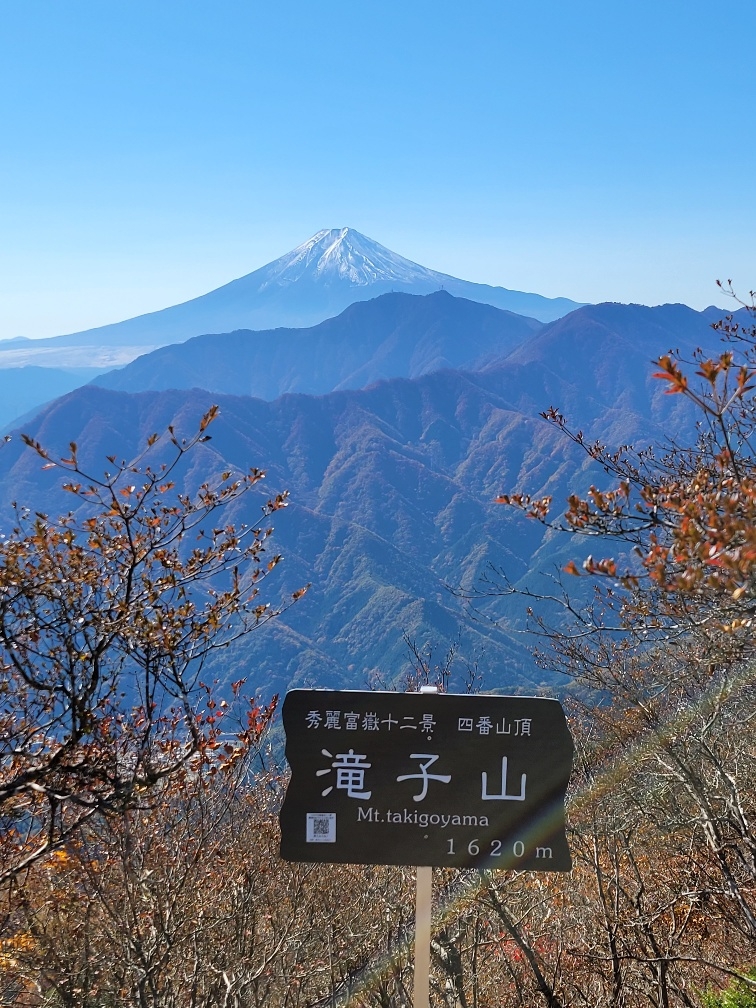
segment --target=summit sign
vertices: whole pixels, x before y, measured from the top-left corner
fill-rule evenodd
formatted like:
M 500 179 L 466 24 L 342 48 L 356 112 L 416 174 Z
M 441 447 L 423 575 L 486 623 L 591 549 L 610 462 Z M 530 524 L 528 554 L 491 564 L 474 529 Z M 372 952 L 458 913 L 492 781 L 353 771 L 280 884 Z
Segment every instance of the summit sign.
M 572 864 L 565 833 L 564 800 L 572 763 L 573 744 L 559 701 L 541 698 L 354 691 L 292 690 L 282 705 L 287 757 L 292 773 L 281 812 L 281 857 L 291 861 L 568 871 Z

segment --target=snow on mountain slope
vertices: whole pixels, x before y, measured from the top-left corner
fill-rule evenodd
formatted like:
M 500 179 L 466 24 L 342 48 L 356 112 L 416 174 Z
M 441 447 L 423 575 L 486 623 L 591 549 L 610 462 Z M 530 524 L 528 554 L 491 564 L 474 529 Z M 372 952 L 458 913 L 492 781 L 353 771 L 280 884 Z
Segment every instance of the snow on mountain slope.
M 400 283 L 431 282 L 441 286 L 444 280 L 453 279 L 414 263 L 350 228 L 321 230 L 297 248 L 252 275 L 263 275 L 260 291 L 274 284 L 291 284 L 307 276 L 327 283 L 343 278 L 357 287 L 392 280 Z

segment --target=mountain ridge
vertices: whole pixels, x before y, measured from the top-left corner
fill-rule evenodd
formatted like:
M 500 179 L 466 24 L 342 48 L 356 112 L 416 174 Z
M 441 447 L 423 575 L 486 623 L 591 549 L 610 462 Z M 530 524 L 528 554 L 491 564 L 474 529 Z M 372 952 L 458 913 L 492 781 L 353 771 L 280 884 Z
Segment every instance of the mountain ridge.
M 149 352 L 122 368 L 94 378 L 91 382 L 102 387 L 132 391 L 200 387 L 213 391 L 272 399 L 289 392 L 323 394 L 339 389 L 364 387 L 374 381 L 399 377 L 415 377 L 442 368 L 474 370 L 506 354 L 543 328 L 539 322 L 491 306 L 454 297 L 444 290 L 427 295 L 392 293 L 350 305 L 339 315 L 309 328 L 260 331 L 242 330 L 225 334 L 203 335 Z

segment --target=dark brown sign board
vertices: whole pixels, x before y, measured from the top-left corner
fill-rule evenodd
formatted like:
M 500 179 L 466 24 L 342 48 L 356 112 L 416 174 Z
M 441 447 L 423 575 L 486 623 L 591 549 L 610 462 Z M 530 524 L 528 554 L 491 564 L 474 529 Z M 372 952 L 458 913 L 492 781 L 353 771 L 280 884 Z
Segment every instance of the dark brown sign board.
M 573 867 L 565 833 L 564 800 L 572 765 L 573 743 L 559 701 L 534 697 L 294 689 L 287 694 L 282 709 L 291 778 L 280 815 L 282 859 L 292 861 L 557 871 L 568 871 Z

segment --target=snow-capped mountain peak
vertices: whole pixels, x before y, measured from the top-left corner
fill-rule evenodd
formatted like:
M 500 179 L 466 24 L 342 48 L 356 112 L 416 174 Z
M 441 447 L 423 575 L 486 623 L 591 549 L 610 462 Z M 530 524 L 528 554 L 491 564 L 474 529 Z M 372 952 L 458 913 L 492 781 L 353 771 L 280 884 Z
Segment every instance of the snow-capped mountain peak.
M 320 231 L 296 248 L 263 268 L 265 275 L 260 291 L 272 285 L 287 285 L 308 277 L 326 284 L 332 281 L 345 281 L 355 286 L 367 286 L 381 282 L 413 283 L 418 281 L 442 283 L 446 276 L 423 267 L 395 253 L 352 228 L 345 227 L 340 229 L 327 229 Z

